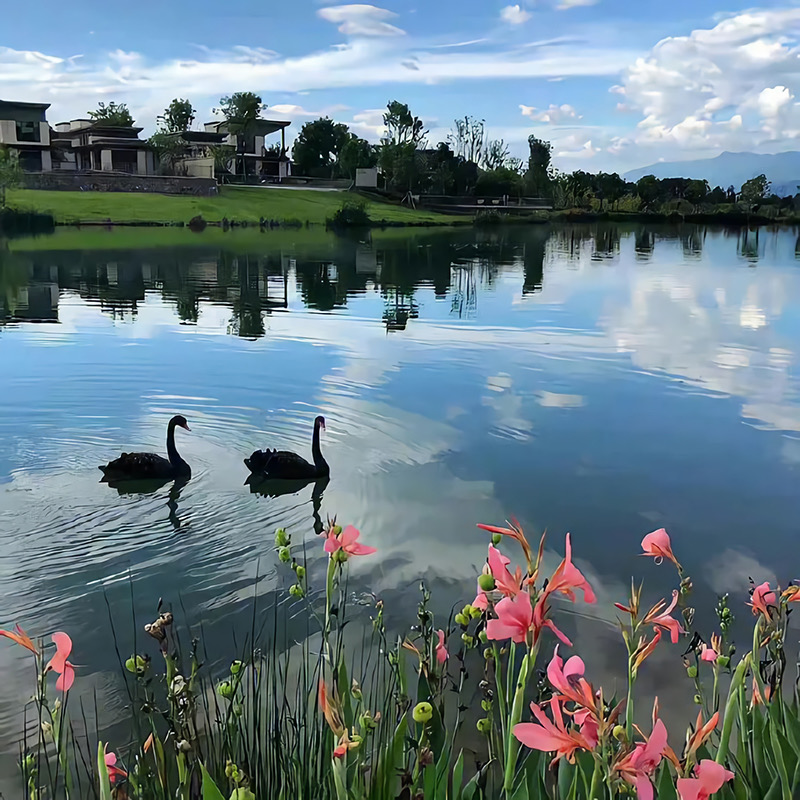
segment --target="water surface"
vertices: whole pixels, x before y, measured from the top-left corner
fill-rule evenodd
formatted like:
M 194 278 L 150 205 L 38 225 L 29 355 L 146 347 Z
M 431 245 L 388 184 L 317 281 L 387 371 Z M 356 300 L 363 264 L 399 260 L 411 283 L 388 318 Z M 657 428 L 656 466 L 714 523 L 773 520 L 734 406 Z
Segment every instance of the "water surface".
M 602 225 L 374 234 L 369 241 L 337 239 L 315 231 L 227 234 L 67 232 L 48 239 L 16 241 L 0 249 L 0 570 L 0 627 L 18 622 L 39 635 L 63 628 L 73 636 L 81 688 L 96 691 L 108 715 L 125 705 L 105 605 L 118 618 L 124 648 L 129 647 L 131 610 L 147 622 L 160 596 L 202 628 L 208 650 L 226 657 L 249 626 L 250 601 L 288 585 L 273 553 L 272 533 L 286 525 L 316 553 L 314 522 L 328 514 L 358 526 L 379 554 L 351 565 L 360 586 L 389 598 L 398 620 L 412 612 L 419 577 L 431 583 L 439 612 L 471 597 L 487 541 L 474 525 L 516 515 L 534 540 L 548 529 L 548 557 L 554 565 L 571 530 L 576 556 L 599 596 L 599 605 L 559 611 L 595 682 L 614 683 L 623 657 L 610 602 L 624 599 L 632 573 L 646 579 L 648 600 L 672 590 L 673 574 L 637 556 L 642 535 L 664 525 L 695 586 L 695 601 L 708 611 L 719 593 L 731 592 L 734 612 L 746 623 L 748 578 L 787 581 L 800 575 L 798 536 L 800 459 L 800 274 L 796 232 Z M 178 431 L 178 446 L 195 473 L 181 493 L 121 494 L 100 483 L 97 467 L 126 449 L 164 450 L 165 423 L 174 412 L 186 415 L 193 432 Z M 320 499 L 311 490 L 276 498 L 250 492 L 242 459 L 255 448 L 275 446 L 309 454 L 312 419 L 321 412 L 329 423 L 323 446 L 333 477 Z M 0 645 L 0 772 L 12 776 L 21 701 L 30 688 L 21 651 Z M 680 680 L 680 647 L 661 651 L 641 680 L 665 700 L 690 692 Z M 714 618 L 701 612 L 699 621 L 710 634 Z

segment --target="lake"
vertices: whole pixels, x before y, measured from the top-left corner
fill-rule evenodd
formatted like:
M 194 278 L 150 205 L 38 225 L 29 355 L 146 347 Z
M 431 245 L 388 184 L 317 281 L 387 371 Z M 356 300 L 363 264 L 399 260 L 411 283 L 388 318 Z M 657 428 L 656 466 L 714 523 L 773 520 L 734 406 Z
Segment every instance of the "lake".
M 109 723 L 126 702 L 110 632 L 109 609 L 118 627 L 123 655 L 130 653 L 132 608 L 141 624 L 153 618 L 159 597 L 199 626 L 212 658 L 227 659 L 248 630 L 253 598 L 285 590 L 289 580 L 274 554 L 273 532 L 284 525 L 322 561 L 314 523 L 330 514 L 358 527 L 378 554 L 351 562 L 354 586 L 385 597 L 398 628 L 413 622 L 419 578 L 432 586 L 437 613 L 472 599 L 488 538 L 474 526 L 517 516 L 534 541 L 548 529 L 547 564 L 556 564 L 570 530 L 577 562 L 598 593 L 598 606 L 558 607 L 560 626 L 575 639 L 592 681 L 612 687 L 625 663 L 611 602 L 626 599 L 632 574 L 646 581 L 646 598 L 655 601 L 674 587 L 674 572 L 638 556 L 643 535 L 663 525 L 694 584 L 699 627 L 711 633 L 715 597 L 730 591 L 732 610 L 748 626 L 747 579 L 787 582 L 800 575 L 800 271 L 798 231 L 602 225 L 375 232 L 365 241 L 337 238 L 317 230 L 188 234 L 177 230 L 63 231 L 50 238 L 0 243 L 0 579 L 0 628 L 19 622 L 32 634 L 71 633 L 81 692 L 95 692 Z M 180 493 L 122 494 L 100 482 L 99 466 L 125 450 L 164 450 L 165 423 L 175 413 L 185 414 L 193 431 L 177 431 L 178 447 L 195 474 Z M 293 449 L 309 457 L 313 418 L 319 413 L 328 421 L 322 444 L 333 474 L 321 497 L 309 487 L 294 495 L 271 497 L 251 491 L 242 459 L 259 447 Z M 0 789 L 14 779 L 22 699 L 30 694 L 30 674 L 21 650 L 0 639 Z M 681 674 L 682 646 L 664 646 L 639 677 L 644 690 L 660 693 L 663 706 L 692 694 Z

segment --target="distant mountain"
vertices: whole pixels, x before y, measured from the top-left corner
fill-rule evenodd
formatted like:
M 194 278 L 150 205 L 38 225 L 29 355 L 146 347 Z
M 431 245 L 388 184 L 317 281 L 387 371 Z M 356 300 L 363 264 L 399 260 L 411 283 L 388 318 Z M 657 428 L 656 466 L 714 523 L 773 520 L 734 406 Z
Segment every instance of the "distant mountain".
M 768 155 L 745 152 L 739 153 L 725 152 L 714 158 L 690 161 L 674 162 L 662 162 L 649 166 L 629 171 L 623 176 L 628 180 L 635 181 L 644 176 L 651 174 L 659 178 L 681 177 L 695 179 L 706 179 L 712 188 L 719 185 L 725 188 L 733 184 L 738 191 L 743 183 L 751 178 L 763 173 L 772 184 L 772 191 L 780 195 L 793 195 L 797 193 L 800 182 L 800 152 L 793 151 Z

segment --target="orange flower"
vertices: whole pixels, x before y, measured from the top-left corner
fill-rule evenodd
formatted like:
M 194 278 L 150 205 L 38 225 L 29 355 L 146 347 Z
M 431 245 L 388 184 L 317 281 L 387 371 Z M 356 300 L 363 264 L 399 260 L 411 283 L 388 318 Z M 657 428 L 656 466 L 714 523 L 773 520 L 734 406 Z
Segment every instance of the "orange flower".
M 697 750 L 705 741 L 715 729 L 719 720 L 719 712 L 714 713 L 707 723 L 703 724 L 702 711 L 698 713 L 694 732 L 689 739 L 687 745 L 686 756 L 687 760 L 691 758 Z
M 677 603 L 678 597 L 678 592 L 674 590 L 672 603 L 668 607 L 665 600 L 659 601 L 648 613 L 643 620 L 644 624 L 652 625 L 657 628 L 662 628 L 669 631 L 673 645 L 678 642 L 679 637 L 683 630 L 677 620 L 673 619 L 670 615 Z
M 18 624 L 15 627 L 15 632 L 4 630 L 0 630 L 0 635 L 10 639 L 38 656 L 39 651 L 30 638 Z
M 652 640 L 648 643 L 644 637 L 640 638 L 638 646 L 636 650 L 633 654 L 633 662 L 632 667 L 635 674 L 644 661 L 652 655 L 661 639 L 662 635 L 660 628 L 656 628 L 655 634 Z
M 508 527 L 504 528 L 482 524 L 478 524 L 477 527 L 488 532 L 508 536 L 514 539 L 519 543 L 523 550 L 528 564 L 532 565 L 532 550 L 524 534 L 522 527 L 516 519 L 512 518 L 511 522 L 507 522 Z
M 326 684 L 320 677 L 318 693 L 319 706 L 329 726 L 335 735 L 341 737 L 345 731 L 345 727 L 339 705 L 335 692 L 333 697 L 329 697 Z

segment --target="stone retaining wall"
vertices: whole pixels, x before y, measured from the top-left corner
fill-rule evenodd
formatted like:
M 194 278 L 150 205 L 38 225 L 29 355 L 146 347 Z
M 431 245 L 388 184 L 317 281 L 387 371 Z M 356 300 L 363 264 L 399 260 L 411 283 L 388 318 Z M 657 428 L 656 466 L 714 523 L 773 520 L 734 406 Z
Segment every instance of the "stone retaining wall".
M 54 172 L 26 173 L 23 180 L 24 187 L 29 189 L 71 191 L 126 192 L 154 193 L 189 196 L 214 196 L 218 191 L 216 180 L 212 178 L 161 176 L 146 176 L 123 173 L 93 172 Z

